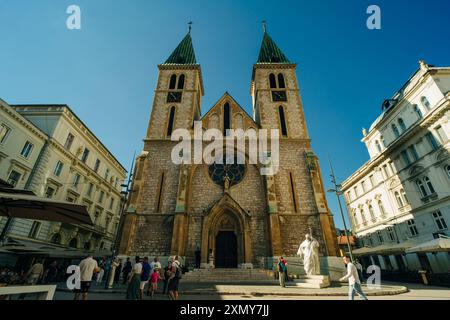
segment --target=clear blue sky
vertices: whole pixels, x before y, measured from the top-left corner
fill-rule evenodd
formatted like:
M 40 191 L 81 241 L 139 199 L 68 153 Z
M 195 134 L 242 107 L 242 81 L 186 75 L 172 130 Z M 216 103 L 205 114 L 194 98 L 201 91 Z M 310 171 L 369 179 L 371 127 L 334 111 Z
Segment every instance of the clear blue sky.
M 187 32 L 187 22 L 194 21 L 192 34 L 198 62 L 202 65 L 206 93 L 203 105 L 205 113 L 225 91 L 229 91 L 242 106 L 251 114 L 251 100 L 249 93 L 252 65 L 256 61 L 262 37 L 261 21 L 267 19 L 269 33 L 290 60 L 298 63 L 298 73 L 307 121 L 314 149 L 320 158 L 326 187 L 330 187 L 327 159 L 332 158 L 338 179 L 342 181 L 369 159 L 367 152 L 361 141 L 361 127 L 368 127 L 379 114 L 382 101 L 392 96 L 417 68 L 419 58 L 437 66 L 450 66 L 450 0 L 388 1 L 338 0 L 322 1 L 228 1 L 70 0 L 1 0 L 0 5 L 0 97 L 11 104 L 68 104 L 128 169 L 134 151 L 140 152 L 148 123 L 157 74 L 157 64 L 163 63 Z M 66 28 L 66 8 L 72 4 L 80 5 L 82 12 L 82 31 L 71 31 Z M 372 4 L 380 5 L 382 12 L 382 31 L 371 31 L 366 28 L 366 8 Z M 329 195 L 329 202 L 338 227 L 342 225 L 334 195 Z

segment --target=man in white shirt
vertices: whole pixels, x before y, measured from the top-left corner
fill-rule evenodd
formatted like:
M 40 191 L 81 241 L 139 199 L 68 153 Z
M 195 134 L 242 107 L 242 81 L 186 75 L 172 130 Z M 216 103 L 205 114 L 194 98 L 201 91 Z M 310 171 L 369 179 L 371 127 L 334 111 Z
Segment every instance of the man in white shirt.
M 162 267 L 161 268 L 161 263 L 159 262 L 159 258 L 157 257 L 155 257 L 153 262 L 150 264 L 151 268 L 152 271 L 157 270 L 157 272 L 161 272 L 160 271 Z
M 86 258 L 80 262 L 79 266 L 80 274 L 80 282 L 81 280 L 80 290 L 75 290 L 75 300 L 79 300 L 81 294 L 83 300 L 87 300 L 89 291 L 93 277 L 94 273 L 99 272 L 99 268 L 96 260 L 94 260 L 92 255 Z
M 349 300 L 354 300 L 355 294 L 356 293 L 359 295 L 362 300 L 367 300 L 367 298 L 363 292 L 362 293 L 361 283 L 359 278 L 357 269 L 348 256 L 344 256 L 343 259 L 344 262 L 347 266 L 347 274 L 339 280 L 342 281 L 348 280 L 349 284 Z

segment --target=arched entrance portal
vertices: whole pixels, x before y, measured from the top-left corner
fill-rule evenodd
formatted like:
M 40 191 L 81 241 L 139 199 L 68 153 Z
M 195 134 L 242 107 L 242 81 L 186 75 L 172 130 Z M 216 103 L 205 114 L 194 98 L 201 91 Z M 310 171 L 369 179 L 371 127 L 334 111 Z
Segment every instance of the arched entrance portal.
M 201 250 L 202 254 L 202 267 L 206 269 L 209 265 L 209 254 L 212 250 L 214 258 L 214 267 L 219 268 L 252 268 L 252 258 L 251 241 L 249 233 L 249 221 L 250 217 L 227 193 L 216 205 L 211 208 L 203 223 L 202 236 L 202 246 Z

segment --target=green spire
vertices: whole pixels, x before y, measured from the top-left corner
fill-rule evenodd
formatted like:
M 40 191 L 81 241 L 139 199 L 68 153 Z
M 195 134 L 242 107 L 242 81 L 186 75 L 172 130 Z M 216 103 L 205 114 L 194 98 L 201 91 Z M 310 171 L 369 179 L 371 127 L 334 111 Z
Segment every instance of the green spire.
M 190 29 L 189 32 L 180 43 L 167 60 L 164 64 L 197 64 L 194 49 L 192 43 L 192 39 L 190 33 Z
M 266 25 L 264 22 L 264 36 L 261 47 L 257 63 L 290 63 L 290 62 L 268 34 L 266 29 Z

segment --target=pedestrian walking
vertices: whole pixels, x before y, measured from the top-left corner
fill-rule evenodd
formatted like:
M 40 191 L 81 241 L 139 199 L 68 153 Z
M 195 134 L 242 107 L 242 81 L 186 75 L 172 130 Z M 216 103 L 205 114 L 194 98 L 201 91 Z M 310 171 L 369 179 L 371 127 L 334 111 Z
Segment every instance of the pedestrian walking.
M 135 259 L 135 263 L 133 267 L 132 268 L 130 279 L 128 281 L 128 285 L 127 289 L 126 298 L 128 300 L 139 300 L 140 298 L 140 288 L 141 278 L 142 268 L 142 264 L 140 261 L 140 257 L 137 256 Z
M 41 278 L 43 277 L 44 271 L 44 267 L 42 261 L 43 260 L 37 259 L 36 261 L 28 271 L 26 274 L 26 283 L 29 285 L 36 285 Z
M 364 284 L 365 280 L 363 272 L 363 267 L 360 263 L 358 259 L 356 259 L 355 262 L 355 266 L 358 272 L 358 275 L 361 281 L 362 284 L 363 282 Z
M 179 261 L 179 257 L 175 256 L 173 261 L 172 264 L 172 270 L 168 286 L 169 294 L 169 298 L 173 300 L 178 300 L 179 298 L 179 282 L 182 277 L 182 269 L 181 264 Z
M 367 298 L 363 292 L 361 287 L 361 283 L 358 274 L 358 272 L 354 264 L 353 264 L 348 256 L 344 256 L 343 259 L 344 262 L 347 266 L 347 274 L 339 280 L 344 281 L 348 280 L 349 284 L 349 300 L 354 300 L 355 294 L 357 293 L 360 297 L 363 300 L 367 300 Z
M 120 276 L 122 272 L 122 261 L 120 260 L 118 260 L 118 266 L 116 268 L 114 280 L 115 284 L 119 284 L 120 280 Z
M 130 273 L 132 269 L 132 265 L 130 259 L 131 258 L 127 258 L 125 265 L 122 272 L 123 274 L 123 284 L 126 284 L 128 282 L 128 278 Z
M 95 273 L 99 272 L 99 269 L 97 261 L 93 259 L 92 254 L 80 262 L 79 266 L 80 274 L 80 289 L 75 289 L 75 295 L 74 300 L 80 300 L 80 296 L 84 300 L 88 300 L 88 294 L 94 274 Z
M 150 282 L 149 289 L 151 292 L 150 291 L 150 295 L 153 299 L 154 294 L 156 294 L 158 287 L 158 282 L 160 278 L 160 274 L 158 269 L 154 269 L 150 277 Z
M 279 277 L 279 282 L 281 287 L 286 287 L 285 282 L 286 277 L 285 275 L 286 271 L 286 267 L 284 263 L 282 262 L 282 258 L 281 256 L 278 260 L 277 269 L 278 269 Z
M 46 272 L 45 283 L 53 283 L 57 282 L 58 270 L 56 261 L 53 261 L 48 267 L 47 271 Z
M 140 296 L 141 300 L 143 299 L 145 287 L 148 282 L 149 282 L 151 271 L 151 267 L 148 261 L 149 261 L 148 257 L 145 257 L 143 262 L 142 265 L 141 281 L 140 286 Z M 146 293 L 149 294 L 149 291 Z
M 168 292 L 168 286 L 169 282 L 172 272 L 172 263 L 173 262 L 169 261 L 167 266 L 164 268 L 163 279 L 163 294 L 169 293 Z
M 284 259 L 284 257 L 281 257 L 281 262 L 284 264 L 285 268 L 285 282 L 289 282 L 290 281 L 289 276 L 287 265 L 288 265 L 287 260 Z

